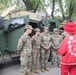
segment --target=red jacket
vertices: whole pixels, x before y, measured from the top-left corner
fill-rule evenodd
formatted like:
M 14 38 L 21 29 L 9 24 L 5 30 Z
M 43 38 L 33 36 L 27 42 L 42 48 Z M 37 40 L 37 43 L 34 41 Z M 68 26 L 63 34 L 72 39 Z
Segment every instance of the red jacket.
M 60 62 L 61 64 L 70 65 L 76 65 L 76 35 L 73 35 L 69 36 L 65 37 L 65 38 L 62 43 L 58 51 L 59 54 L 62 55 L 61 61 Z

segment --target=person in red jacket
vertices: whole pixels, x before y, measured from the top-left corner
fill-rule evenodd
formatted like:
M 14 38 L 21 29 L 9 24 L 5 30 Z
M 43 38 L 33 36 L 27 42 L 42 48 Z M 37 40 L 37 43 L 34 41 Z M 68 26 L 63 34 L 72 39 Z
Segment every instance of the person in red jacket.
M 68 74 L 72 75 L 76 75 L 76 23 L 72 22 L 67 22 L 64 27 L 64 30 L 70 34 L 71 35 L 66 36 L 62 42 L 62 43 L 58 51 L 59 54 L 63 56 L 62 57 L 60 61 L 61 67 L 61 75 L 68 75 Z

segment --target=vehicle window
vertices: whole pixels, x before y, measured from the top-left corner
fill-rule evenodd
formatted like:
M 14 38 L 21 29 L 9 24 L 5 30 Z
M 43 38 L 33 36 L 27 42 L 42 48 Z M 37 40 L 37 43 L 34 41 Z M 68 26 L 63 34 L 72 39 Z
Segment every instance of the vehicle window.
M 56 28 L 56 23 L 54 22 L 50 22 L 49 27 L 49 31 L 53 32 L 53 29 Z

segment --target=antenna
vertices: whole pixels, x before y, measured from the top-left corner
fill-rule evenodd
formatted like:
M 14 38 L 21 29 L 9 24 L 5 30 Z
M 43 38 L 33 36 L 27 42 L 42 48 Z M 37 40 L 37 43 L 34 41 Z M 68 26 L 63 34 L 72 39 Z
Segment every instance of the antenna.
M 1 17 L 5 17 L 6 15 L 10 13 L 10 11 L 14 10 L 16 6 L 16 4 L 10 7 L 5 10 L 4 11 L 1 15 Z

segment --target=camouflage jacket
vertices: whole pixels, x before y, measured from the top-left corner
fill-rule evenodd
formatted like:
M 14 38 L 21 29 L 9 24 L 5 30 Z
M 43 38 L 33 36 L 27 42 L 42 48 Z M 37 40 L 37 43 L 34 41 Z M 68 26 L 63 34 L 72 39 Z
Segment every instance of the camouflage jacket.
M 34 35 L 32 38 L 32 47 L 35 48 L 40 48 L 41 39 L 39 34 L 39 36 Z
M 46 49 L 46 47 L 50 48 L 51 46 L 51 35 L 49 33 L 45 34 L 46 33 L 42 33 L 40 34 L 41 38 L 41 47 L 45 49 Z
M 27 52 L 31 52 L 32 48 L 31 44 L 31 40 L 30 37 L 25 34 L 23 34 L 19 39 L 17 49 L 20 53 L 22 51 Z
M 31 40 L 32 40 L 32 45 L 33 51 L 39 52 L 37 50 L 41 49 L 40 48 L 41 38 L 39 34 L 39 36 L 35 35 L 34 35 Z
M 58 35 L 53 34 L 51 37 L 52 41 L 52 46 L 54 49 L 59 48 L 62 41 L 62 36 L 58 34 Z

